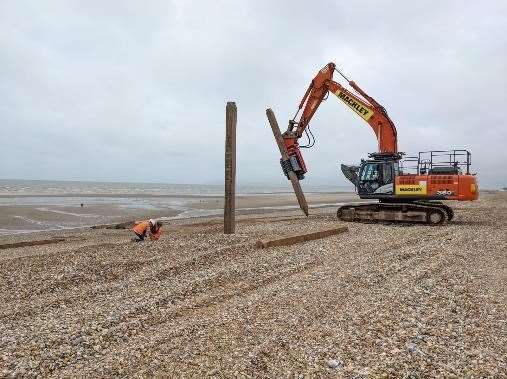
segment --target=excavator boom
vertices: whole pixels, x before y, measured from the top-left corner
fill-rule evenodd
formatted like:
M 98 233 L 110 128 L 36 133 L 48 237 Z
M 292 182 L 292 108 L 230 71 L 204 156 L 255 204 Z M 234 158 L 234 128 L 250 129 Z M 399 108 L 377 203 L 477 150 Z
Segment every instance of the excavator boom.
M 298 114 L 301 109 L 304 109 L 298 122 L 295 121 L 295 116 L 289 123 L 288 129 L 283 136 L 290 155 L 297 156 L 301 167 L 305 167 L 304 161 L 299 150 L 298 140 L 303 134 L 321 103 L 328 95 L 331 92 L 348 107 L 369 124 L 376 136 L 378 143 L 378 152 L 384 154 L 395 154 L 398 152 L 396 127 L 383 107 L 377 101 L 367 94 L 354 82 L 347 79 L 348 83 L 357 94 L 346 88 L 339 83 L 333 80 L 333 75 L 336 70 L 335 63 L 329 63 L 320 70 L 309 86 L 299 105 Z

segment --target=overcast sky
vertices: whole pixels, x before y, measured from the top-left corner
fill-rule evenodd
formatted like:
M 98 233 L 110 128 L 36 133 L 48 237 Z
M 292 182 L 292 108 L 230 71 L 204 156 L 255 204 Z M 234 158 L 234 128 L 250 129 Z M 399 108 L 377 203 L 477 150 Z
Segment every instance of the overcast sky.
M 219 183 L 223 182 L 225 102 L 234 100 L 238 106 L 237 169 L 239 184 L 285 184 L 278 162 L 279 155 L 265 116 L 265 108 L 272 107 L 284 129 L 312 78 L 330 60 L 384 106 L 397 126 L 400 150 L 412 154 L 425 149 L 469 148 L 481 187 L 507 186 L 507 94 L 507 1 L 499 1 L 275 1 L 44 1 L 0 0 L 0 178 L 170 182 L 175 183 Z M 378 146 L 370 127 L 332 95 L 319 109 L 311 124 L 317 141 L 313 150 L 303 150 L 309 171 L 306 184 L 346 184 L 338 164 L 358 162 Z

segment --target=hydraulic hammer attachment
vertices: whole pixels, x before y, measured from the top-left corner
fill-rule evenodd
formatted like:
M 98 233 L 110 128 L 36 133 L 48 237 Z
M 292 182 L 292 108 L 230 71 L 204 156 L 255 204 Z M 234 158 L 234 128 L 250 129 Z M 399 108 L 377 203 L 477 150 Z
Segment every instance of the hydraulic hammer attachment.
M 286 177 L 290 180 L 289 173 L 289 171 L 293 171 L 296 175 L 298 180 L 300 180 L 304 179 L 304 174 L 305 172 L 299 164 L 296 156 L 292 155 L 286 160 L 280 159 L 280 163 L 282 168 L 282 170 Z
M 288 175 L 289 170 L 294 172 L 299 180 L 304 179 L 304 175 L 307 171 L 307 169 L 297 140 L 292 136 L 287 136 L 288 132 L 282 134 L 283 142 L 287 151 L 288 159 L 281 159 L 280 161 L 284 174 L 290 179 Z

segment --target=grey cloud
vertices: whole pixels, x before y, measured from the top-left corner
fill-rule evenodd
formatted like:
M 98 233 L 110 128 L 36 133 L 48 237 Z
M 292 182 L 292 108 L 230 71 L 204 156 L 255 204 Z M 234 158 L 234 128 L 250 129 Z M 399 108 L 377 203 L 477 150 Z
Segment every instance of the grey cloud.
M 275 110 L 282 127 L 291 118 L 304 91 L 319 68 L 333 60 L 342 70 L 385 106 L 398 127 L 400 149 L 412 153 L 426 149 L 467 148 L 473 152 L 474 167 L 483 186 L 507 186 L 505 169 L 507 133 L 502 110 L 506 102 L 507 7 L 504 2 L 443 2 L 366 1 L 353 7 L 348 2 L 264 1 L 247 2 L 161 1 L 144 2 L 54 1 L 41 2 L 3 1 L 0 5 L 0 125 L 2 145 L 0 152 L 0 178 L 113 180 L 197 183 L 222 183 L 223 173 L 224 116 L 226 100 L 238 102 L 238 181 L 249 184 L 286 183 L 278 169 L 278 154 L 263 111 L 269 106 Z M 304 152 L 310 171 L 305 184 L 346 184 L 338 169 L 339 162 L 355 163 L 377 147 L 370 128 L 331 96 L 315 116 L 311 127 L 318 139 L 315 148 Z

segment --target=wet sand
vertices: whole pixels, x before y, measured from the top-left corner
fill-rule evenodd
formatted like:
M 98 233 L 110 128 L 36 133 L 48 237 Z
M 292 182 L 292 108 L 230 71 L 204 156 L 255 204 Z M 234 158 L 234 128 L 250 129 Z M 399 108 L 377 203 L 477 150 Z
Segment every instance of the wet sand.
M 125 222 L 145 218 L 157 218 L 168 219 L 220 215 L 223 211 L 223 196 L 217 196 L 176 195 L 164 196 L 152 196 L 144 195 L 137 197 L 133 196 L 123 203 L 121 198 L 114 198 L 104 197 L 102 203 L 87 203 L 91 198 L 64 198 L 63 203 L 58 203 L 60 196 L 44 196 L 52 200 L 48 204 L 22 205 L 0 205 L 0 235 L 58 229 L 65 229 L 105 224 Z M 286 207 L 298 209 L 297 202 L 293 194 L 253 194 L 253 195 L 237 195 L 236 208 L 240 214 L 245 213 L 267 212 L 279 210 Z M 307 197 L 310 205 L 315 207 L 359 200 L 354 193 L 308 193 Z M 79 206 L 83 201 L 83 207 Z

